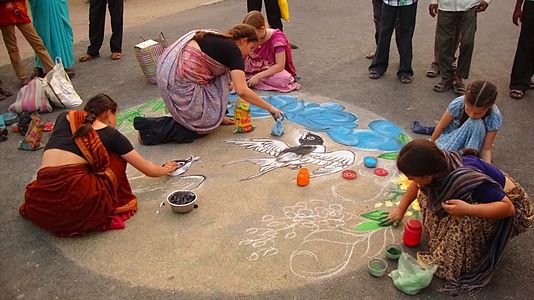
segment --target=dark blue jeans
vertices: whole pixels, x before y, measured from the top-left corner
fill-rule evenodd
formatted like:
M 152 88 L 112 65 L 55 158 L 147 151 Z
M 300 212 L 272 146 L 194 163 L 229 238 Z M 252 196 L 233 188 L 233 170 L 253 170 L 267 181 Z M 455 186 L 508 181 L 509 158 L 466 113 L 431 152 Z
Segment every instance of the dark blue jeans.
M 398 29 L 399 35 L 397 42 L 397 48 L 399 53 L 400 61 L 399 68 L 397 72 L 397 76 L 408 75 L 413 75 L 412 64 L 413 53 L 412 52 L 412 40 L 415 28 L 417 9 L 417 2 L 407 6 L 391 6 L 384 3 L 382 6 L 382 14 L 381 18 L 379 39 L 376 54 L 368 71 L 374 71 L 382 75 L 386 72 L 389 61 L 389 54 L 392 34 L 396 24 L 396 20 L 398 17 L 399 27 Z
M 511 75 L 510 85 L 510 89 L 525 91 L 529 88 L 534 72 L 534 2 L 530 1 L 525 1 L 523 7 L 523 17 L 521 25 L 521 30 L 519 38 Z

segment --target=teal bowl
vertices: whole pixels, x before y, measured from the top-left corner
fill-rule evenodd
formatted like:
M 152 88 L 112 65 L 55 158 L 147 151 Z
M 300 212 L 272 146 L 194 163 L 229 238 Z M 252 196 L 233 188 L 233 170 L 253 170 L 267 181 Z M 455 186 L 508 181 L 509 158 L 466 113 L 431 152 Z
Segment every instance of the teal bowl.
M 15 113 L 11 112 L 8 112 L 1 114 L 0 117 L 2 117 L 6 126 L 12 125 L 12 124 L 16 123 L 18 119 L 18 115 Z

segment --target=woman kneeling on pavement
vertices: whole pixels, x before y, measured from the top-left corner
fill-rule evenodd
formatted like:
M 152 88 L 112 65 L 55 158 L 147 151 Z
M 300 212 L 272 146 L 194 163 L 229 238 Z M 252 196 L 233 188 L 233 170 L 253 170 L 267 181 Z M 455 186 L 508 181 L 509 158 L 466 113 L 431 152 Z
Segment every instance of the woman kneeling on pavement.
M 225 34 L 209 30 L 198 30 L 189 32 L 165 50 L 158 62 L 157 73 L 158 85 L 160 89 L 165 103 L 172 117 L 150 118 L 139 117 L 134 119 L 134 128 L 138 130 L 141 143 L 147 145 L 174 142 L 180 143 L 191 142 L 196 138 L 208 134 L 214 130 L 221 124 L 233 124 L 232 119 L 225 116 L 228 103 L 230 90 L 233 86 L 238 96 L 251 104 L 266 110 L 276 118 L 282 117 L 283 112 L 261 98 L 247 86 L 244 69 L 244 59 L 258 43 L 255 28 L 246 24 L 240 24 L 235 26 Z
M 438 264 L 437 276 L 447 281 L 443 291 L 453 294 L 464 291 L 474 292 L 488 284 L 495 267 L 502 257 L 503 251 L 509 239 L 526 230 L 533 220 L 529 197 L 518 183 L 494 166 L 478 158 L 476 151 L 467 148 L 463 153 L 442 151 L 432 141 L 422 140 L 414 140 L 404 146 L 400 152 L 397 161 L 397 168 L 412 181 L 397 207 L 389 215 L 389 221 L 400 222 L 410 204 L 417 198 L 421 208 L 424 229 L 427 235 L 429 251 L 418 253 L 417 260 L 427 265 Z
M 19 209 L 20 214 L 42 228 L 60 236 L 71 236 L 82 235 L 90 231 L 101 231 L 124 228 L 124 221 L 133 215 L 137 208 L 137 199 L 132 193 L 125 171 L 127 162 L 146 175 L 152 177 L 163 176 L 177 168 L 176 162 L 167 162 L 162 166 L 156 165 L 144 159 L 133 147 L 129 140 L 116 129 L 116 118 L 117 104 L 107 95 L 99 94 L 88 101 L 83 111 L 72 110 L 60 114 L 57 118 L 54 130 L 44 150 L 41 166 L 36 179 L 26 187 L 25 201 Z

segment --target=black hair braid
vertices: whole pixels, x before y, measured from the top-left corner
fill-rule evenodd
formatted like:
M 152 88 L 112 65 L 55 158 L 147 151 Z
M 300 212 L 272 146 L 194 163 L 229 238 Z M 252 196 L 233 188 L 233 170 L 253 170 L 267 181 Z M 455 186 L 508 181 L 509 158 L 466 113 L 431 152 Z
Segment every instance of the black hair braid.
M 74 134 L 74 138 L 86 136 L 90 131 L 93 123 L 97 118 L 97 115 L 91 111 L 90 110 L 84 120 L 84 123 L 78 128 Z

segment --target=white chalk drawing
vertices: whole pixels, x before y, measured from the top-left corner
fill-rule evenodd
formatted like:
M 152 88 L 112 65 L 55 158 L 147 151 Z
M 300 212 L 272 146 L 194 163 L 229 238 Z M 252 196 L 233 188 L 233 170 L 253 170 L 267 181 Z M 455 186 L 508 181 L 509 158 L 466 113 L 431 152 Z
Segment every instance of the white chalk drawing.
M 279 242 L 291 239 L 301 239 L 298 249 L 293 250 L 289 258 L 289 267 L 293 274 L 300 277 L 310 279 L 317 279 L 331 277 L 345 269 L 354 255 L 373 257 L 381 254 L 387 244 L 396 241 L 395 233 L 389 226 L 362 232 L 354 231 L 354 226 L 362 223 L 365 219 L 344 207 L 340 202 L 356 202 L 354 200 L 339 194 L 336 186 L 332 187 L 333 200 L 329 201 L 314 199 L 306 202 L 302 201 L 282 208 L 282 216 L 266 215 L 262 217 L 260 226 L 246 229 L 247 238 L 240 241 L 238 245 L 250 247 L 253 251 L 246 258 L 250 261 L 255 261 L 261 258 L 279 254 Z M 387 188 L 389 181 L 384 180 L 377 196 L 357 202 L 359 203 L 375 201 Z M 334 248 L 338 254 L 336 258 L 332 256 Z M 379 241 L 378 246 L 375 242 L 378 237 Z
M 339 150 L 327 152 L 324 145 L 324 140 L 318 135 L 306 131 L 299 137 L 299 146 L 290 147 L 284 141 L 263 138 L 253 139 L 233 139 L 225 140 L 226 143 L 238 145 L 262 153 L 270 155 L 272 157 L 260 158 L 251 158 L 227 163 L 226 165 L 242 162 L 252 162 L 260 167 L 259 172 L 240 180 L 247 180 L 255 178 L 279 168 L 286 168 L 297 169 L 307 164 L 313 164 L 319 167 L 311 172 L 311 177 L 315 177 L 333 174 L 341 171 L 354 163 L 356 156 L 354 152 L 347 150 Z

